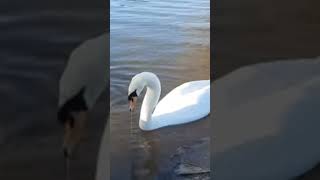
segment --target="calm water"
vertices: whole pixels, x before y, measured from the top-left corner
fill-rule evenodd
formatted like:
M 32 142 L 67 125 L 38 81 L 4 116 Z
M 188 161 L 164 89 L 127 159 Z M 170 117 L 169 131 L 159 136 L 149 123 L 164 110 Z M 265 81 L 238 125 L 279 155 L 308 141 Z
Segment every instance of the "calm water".
M 173 163 L 170 158 L 177 148 L 184 145 L 191 145 L 201 138 L 209 136 L 209 119 L 204 119 L 194 123 L 181 126 L 170 127 L 150 132 L 143 132 L 138 128 L 139 111 L 133 112 L 131 121 L 127 101 L 127 90 L 130 79 L 135 74 L 144 71 L 151 71 L 158 75 L 162 83 L 162 97 L 175 87 L 186 81 L 205 79 L 209 79 L 210 66 L 209 57 L 209 0 L 182 0 L 173 2 L 168 0 L 161 1 L 135 0 L 111 0 L 111 33 L 110 37 L 111 53 L 111 137 L 112 145 L 111 174 L 112 179 L 173 179 L 172 170 Z M 140 99 L 140 107 L 142 99 Z

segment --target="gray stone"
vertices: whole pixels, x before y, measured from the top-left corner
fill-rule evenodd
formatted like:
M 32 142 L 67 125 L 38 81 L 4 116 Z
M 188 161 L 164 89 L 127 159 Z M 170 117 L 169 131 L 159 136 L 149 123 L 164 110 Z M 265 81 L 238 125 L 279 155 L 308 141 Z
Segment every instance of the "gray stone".
M 176 179 L 179 180 L 209 180 L 210 178 L 210 139 L 208 138 L 203 138 L 194 144 L 190 146 L 183 146 L 178 148 L 172 158 L 176 165 L 174 169 L 174 173 L 176 174 Z

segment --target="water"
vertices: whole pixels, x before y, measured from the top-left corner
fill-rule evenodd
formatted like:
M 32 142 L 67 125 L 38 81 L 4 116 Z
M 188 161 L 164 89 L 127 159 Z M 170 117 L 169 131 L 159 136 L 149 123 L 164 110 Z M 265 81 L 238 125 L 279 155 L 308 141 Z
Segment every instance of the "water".
M 127 100 L 127 91 L 129 82 L 134 74 L 144 71 L 149 71 L 158 75 L 162 84 L 162 97 L 175 87 L 187 81 L 205 79 L 209 79 L 210 73 L 209 36 L 209 0 L 194 1 L 190 0 L 171 1 L 167 0 L 162 1 L 134 0 L 111 0 L 110 44 L 111 48 L 110 54 L 111 58 L 110 76 L 111 90 L 111 156 L 111 179 L 173 179 L 172 166 L 174 165 L 170 157 L 179 146 L 190 145 L 201 138 L 209 136 L 210 126 L 208 118 L 197 122 L 181 126 L 170 127 L 150 132 L 142 132 L 138 127 L 139 111 L 132 113 L 132 125 Z

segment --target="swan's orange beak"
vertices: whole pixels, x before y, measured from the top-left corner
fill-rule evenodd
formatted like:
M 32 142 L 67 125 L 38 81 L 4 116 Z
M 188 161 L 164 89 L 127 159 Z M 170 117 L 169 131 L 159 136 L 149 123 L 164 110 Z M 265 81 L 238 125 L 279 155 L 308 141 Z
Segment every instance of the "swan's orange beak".
M 136 104 L 137 100 L 137 97 L 132 97 L 131 101 L 130 99 L 129 102 L 129 107 L 130 111 L 134 111 L 135 109 Z

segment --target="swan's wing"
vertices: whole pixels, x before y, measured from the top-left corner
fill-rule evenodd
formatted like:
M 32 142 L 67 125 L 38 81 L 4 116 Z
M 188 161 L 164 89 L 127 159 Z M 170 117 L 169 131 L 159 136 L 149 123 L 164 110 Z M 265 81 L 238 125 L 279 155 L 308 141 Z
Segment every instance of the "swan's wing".
M 210 113 L 210 80 L 203 80 L 201 81 L 194 81 L 185 83 L 179 86 L 174 89 L 163 98 L 158 104 L 152 116 L 152 120 L 160 127 L 169 125 L 173 125 L 186 123 L 191 122 L 197 120 L 206 116 Z

